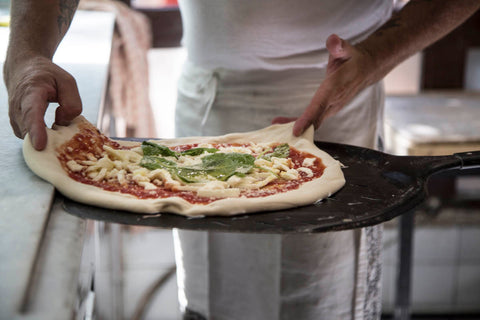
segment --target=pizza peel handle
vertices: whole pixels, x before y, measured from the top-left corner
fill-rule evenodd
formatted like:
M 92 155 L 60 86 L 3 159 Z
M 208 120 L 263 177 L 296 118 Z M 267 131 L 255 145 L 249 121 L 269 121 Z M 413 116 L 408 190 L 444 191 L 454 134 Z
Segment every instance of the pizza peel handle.
M 386 171 L 399 171 L 411 175 L 412 177 L 427 178 L 431 175 L 449 169 L 470 169 L 480 167 L 480 151 L 473 151 L 442 156 L 398 156 L 389 154 L 366 148 L 341 144 L 320 142 L 316 142 L 317 146 L 331 154 L 341 162 L 356 162 L 377 167 L 380 174 Z
M 457 153 L 453 155 L 461 160 L 461 169 L 467 169 L 476 168 L 480 167 L 480 151 L 470 151 L 472 152 Z
M 472 169 L 480 166 L 480 151 L 470 151 L 472 152 L 457 153 L 447 156 L 396 156 L 401 167 L 402 163 L 406 168 L 402 170 L 411 170 L 411 174 L 415 174 L 422 178 L 426 179 L 433 174 L 446 170 L 453 169 L 463 170 L 466 169 Z

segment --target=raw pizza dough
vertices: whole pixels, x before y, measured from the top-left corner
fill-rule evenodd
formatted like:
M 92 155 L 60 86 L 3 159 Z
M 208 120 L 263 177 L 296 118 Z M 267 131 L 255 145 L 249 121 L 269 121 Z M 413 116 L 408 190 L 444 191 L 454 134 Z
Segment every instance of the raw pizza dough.
M 57 156 L 57 148 L 72 138 L 79 130 L 79 126 L 86 123 L 90 125 L 85 118 L 79 116 L 68 127 L 58 126 L 53 129 L 47 129 L 48 139 L 47 147 L 42 151 L 36 151 L 33 147 L 28 136 L 24 138 L 23 152 L 26 163 L 34 173 L 53 184 L 62 194 L 78 202 L 101 207 L 141 213 L 150 213 L 167 212 L 190 216 L 201 216 L 218 215 L 227 216 L 246 213 L 285 209 L 311 204 L 331 195 L 344 186 L 345 182 L 340 163 L 329 155 L 316 147 L 313 142 L 314 128 L 310 128 L 300 137 L 293 136 L 292 131 L 293 123 L 270 126 L 261 130 L 244 133 L 234 133 L 216 137 L 192 137 L 158 141 L 163 145 L 168 146 L 203 143 L 269 143 L 273 142 L 286 143 L 299 150 L 307 152 L 320 158 L 325 166 L 323 174 L 320 178 L 306 182 L 296 189 L 268 196 L 253 198 L 240 197 L 236 198 L 223 198 L 207 204 L 193 204 L 179 197 L 148 199 L 140 199 L 132 195 L 118 192 L 111 192 L 95 186 L 81 183 L 69 177 L 68 173 L 64 170 Z M 138 142 L 124 141 L 117 141 L 120 145 L 127 146 L 138 145 Z

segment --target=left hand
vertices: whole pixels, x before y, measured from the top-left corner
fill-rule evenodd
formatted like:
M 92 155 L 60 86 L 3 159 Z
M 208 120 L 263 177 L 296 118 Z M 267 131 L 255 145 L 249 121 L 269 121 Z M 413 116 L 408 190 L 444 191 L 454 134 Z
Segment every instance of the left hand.
M 311 101 L 301 116 L 297 118 L 276 117 L 271 123 L 284 123 L 296 120 L 293 129 L 293 134 L 298 137 L 313 124 L 316 130 L 325 119 L 336 114 L 348 103 L 352 100 L 354 96 L 369 85 L 374 82 L 369 80 L 373 69 L 373 60 L 367 52 L 359 47 L 352 46 L 347 42 L 334 34 L 329 36 L 326 42 L 326 46 L 329 53 L 329 60 L 327 66 L 326 77 L 315 93 Z

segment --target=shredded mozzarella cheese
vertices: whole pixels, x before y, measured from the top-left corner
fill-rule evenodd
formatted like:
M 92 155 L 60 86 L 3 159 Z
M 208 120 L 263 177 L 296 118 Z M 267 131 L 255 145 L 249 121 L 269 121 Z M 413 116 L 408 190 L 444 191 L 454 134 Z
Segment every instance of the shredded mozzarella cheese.
M 66 163 L 66 164 L 69 169 L 73 172 L 78 172 L 82 170 L 83 168 L 83 166 L 79 164 L 76 161 L 72 160 L 71 160 Z
M 307 167 L 314 166 L 315 158 L 306 158 L 303 162 L 303 166 L 297 170 L 293 169 L 293 164 L 290 159 L 273 157 L 269 159 L 261 158 L 256 159 L 254 163 L 256 167 L 245 176 L 232 175 L 227 181 L 214 180 L 204 183 L 185 183 L 165 169 L 156 169 L 152 171 L 140 166 L 144 151 L 139 147 L 130 149 L 115 149 L 104 145 L 101 158 L 97 159 L 92 153 L 87 154 L 87 160 L 76 161 L 71 160 L 66 163 L 67 167 L 73 172 L 79 172 L 83 170 L 88 177 L 95 181 L 110 180 L 116 180 L 123 185 L 133 182 L 147 190 L 153 190 L 161 186 L 173 190 L 193 191 L 202 197 L 239 197 L 242 190 L 248 190 L 261 189 L 280 177 L 287 180 L 299 179 L 301 171 L 309 177 L 313 176 L 313 171 Z M 262 144 L 253 144 L 249 147 L 233 146 L 219 148 L 219 152 L 224 153 L 236 152 L 246 154 L 261 155 L 272 150 L 272 144 L 260 143 Z M 170 161 L 174 161 L 183 166 L 194 166 L 202 164 L 202 158 L 210 154 L 206 152 L 197 156 L 182 155 L 177 158 L 173 157 L 164 157 Z M 197 146 L 204 148 L 213 148 L 213 145 L 204 143 Z
M 305 167 L 312 167 L 314 164 L 316 159 L 314 158 L 305 158 L 303 161 L 302 166 Z

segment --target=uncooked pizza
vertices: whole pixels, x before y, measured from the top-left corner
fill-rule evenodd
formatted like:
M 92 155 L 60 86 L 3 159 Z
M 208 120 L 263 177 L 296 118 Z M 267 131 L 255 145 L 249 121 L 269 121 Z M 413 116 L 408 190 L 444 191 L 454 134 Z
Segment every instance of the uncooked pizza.
M 216 137 L 194 137 L 164 140 L 127 141 L 109 139 L 83 117 L 79 116 L 67 127 L 60 126 L 48 130 L 48 145 L 43 151 L 36 151 L 32 146 L 28 137 L 24 141 L 24 157 L 31 170 L 44 179 L 50 182 L 64 195 L 78 202 L 107 208 L 146 213 L 170 212 L 189 216 L 232 215 L 290 208 L 306 205 L 329 196 L 340 189 L 345 182 L 340 163 L 314 145 L 312 127 L 301 137 L 292 136 L 292 124 L 274 125 L 261 130 L 245 133 L 237 133 Z

